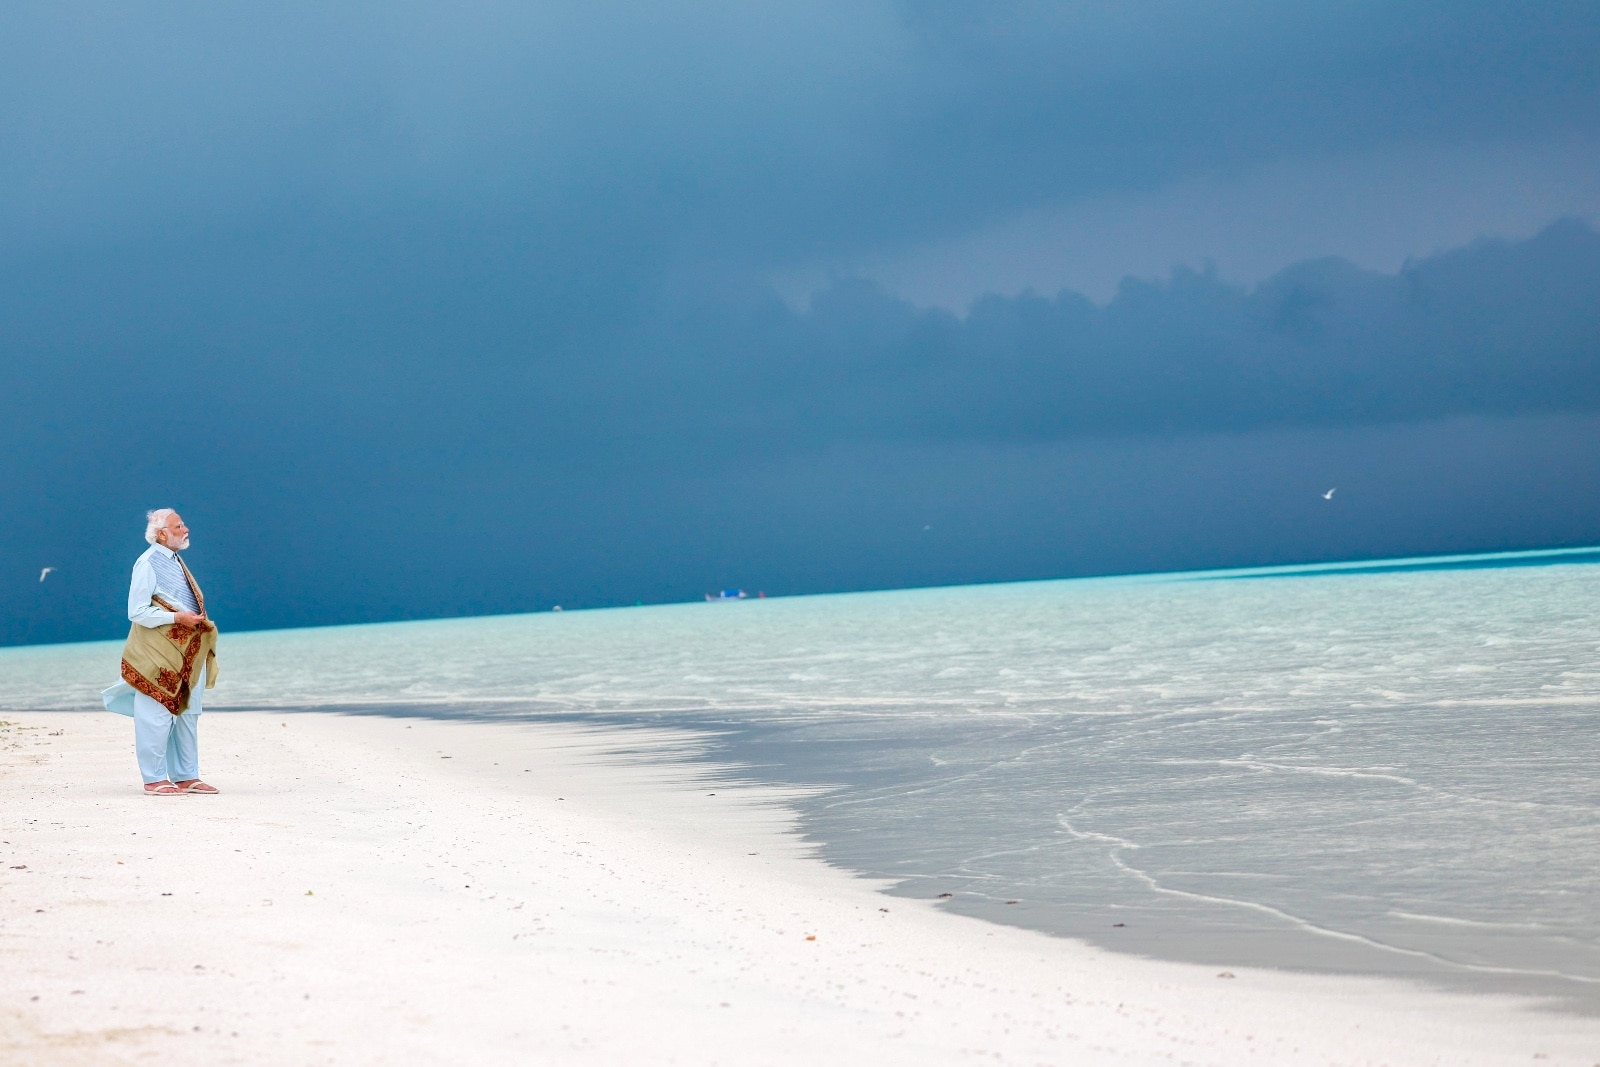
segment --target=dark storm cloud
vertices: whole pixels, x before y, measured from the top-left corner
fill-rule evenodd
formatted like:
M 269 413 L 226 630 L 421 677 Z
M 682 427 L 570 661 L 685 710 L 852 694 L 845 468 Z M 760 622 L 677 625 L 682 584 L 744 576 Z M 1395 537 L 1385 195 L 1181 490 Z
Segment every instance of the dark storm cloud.
M 752 335 L 736 351 L 782 351 L 788 359 L 763 361 L 757 376 L 771 376 L 777 363 L 788 372 L 776 417 L 833 428 L 838 433 L 1003 439 L 1235 430 L 1274 425 L 1382 422 L 1463 414 L 1505 414 L 1600 409 L 1600 237 L 1581 223 L 1559 223 L 1526 242 L 1487 241 L 1410 264 L 1396 276 L 1360 270 L 1341 260 L 1311 261 L 1285 270 L 1251 291 L 1184 269 L 1162 283 L 1129 280 L 1104 309 L 1075 294 L 983 298 L 966 318 L 917 310 L 864 282 L 840 284 L 818 296 L 809 315 L 795 318 L 778 346 Z M 743 361 L 730 360 L 723 372 L 735 378 Z
M 1349 3 L 1312 10 L 1258 2 L 1204 5 L 1164 2 L 1048 4 L 552 4 L 10 5 L 0 17 L 0 163 L 5 232 L 50 239 L 63 230 L 181 225 L 284 201 L 378 207 L 433 202 L 575 228 L 600 247 L 663 243 L 680 255 L 779 263 L 825 248 L 960 230 L 1020 206 L 1106 190 L 1149 188 L 1185 174 L 1408 140 L 1488 140 L 1597 129 L 1600 21 L 1590 3 Z
M 964 319 L 907 305 L 863 282 L 841 281 L 798 313 L 761 288 L 715 279 L 673 290 L 623 284 L 603 300 L 590 282 L 571 287 L 492 233 L 351 228 L 330 222 L 304 234 L 280 228 L 213 243 L 142 243 L 137 253 L 66 254 L 1 279 L 9 309 L 0 329 L 5 489 L 42 532 L 53 562 L 14 550 L 8 582 L 69 559 L 44 605 L 13 615 L 8 640 L 44 640 L 114 631 L 115 596 L 142 508 L 174 501 L 233 570 L 217 587 L 237 626 L 266 626 L 668 599 L 746 580 L 777 592 L 1303 558 L 1319 553 L 1505 546 L 1494 515 L 1537 485 L 1513 545 L 1600 534 L 1600 518 L 1574 505 L 1592 496 L 1594 413 L 1600 401 L 1600 237 L 1578 223 L 1561 224 L 1526 242 L 1482 242 L 1384 276 L 1329 260 L 1292 267 L 1251 292 L 1185 271 L 1162 283 L 1131 282 L 1103 309 L 1075 295 L 985 299 Z M 1445 536 L 1411 517 L 1439 510 L 1482 465 L 1460 442 L 1512 431 L 1450 432 L 1414 447 L 1461 460 L 1421 481 L 1403 459 L 1372 474 L 1373 441 L 1407 441 L 1387 427 L 1454 416 L 1524 419 L 1512 437 L 1532 465 L 1498 465 L 1491 506 Z M 1263 521 L 1263 499 L 1310 500 L 1349 463 L 1341 453 L 1364 455 L 1366 493 L 1405 503 L 1329 537 L 1324 514 Z M 1189 528 L 1145 523 L 1185 455 L 1151 445 L 1248 431 L 1290 435 L 1209 447 L 1223 466 L 1189 462 L 1182 495 L 1200 506 Z M 1379 436 L 1325 448 L 1315 434 L 1362 427 Z M 1302 484 L 1249 487 L 1257 468 Z M 1295 457 L 1262 465 L 1259 447 Z
M 766 291 L 721 286 L 681 296 L 659 314 L 611 335 L 569 384 L 586 393 L 605 433 L 639 441 L 727 441 L 722 447 L 791 447 L 843 441 L 1019 441 L 1236 431 L 1275 426 L 1366 425 L 1463 415 L 1511 415 L 1600 410 L 1600 237 L 1582 223 L 1564 221 L 1525 242 L 1487 240 L 1410 264 L 1396 275 L 1363 270 L 1335 258 L 1293 266 L 1250 290 L 1206 274 L 1177 269 L 1166 282 L 1128 281 L 1104 308 L 1074 293 L 983 298 L 963 317 L 916 307 L 863 280 L 842 280 L 816 295 L 808 312 L 794 312 Z
M 1332 262 L 1303 264 L 1248 292 L 1201 273 L 1130 284 L 1103 309 L 1075 296 L 987 298 L 964 319 L 920 309 L 846 278 L 796 312 L 765 284 L 772 270 L 824 252 L 962 232 L 1019 208 L 1269 161 L 1430 138 L 1450 142 L 1596 133 L 1597 24 L 1591 4 L 1352 4 L 1312 13 L 1272 4 L 346 4 L 10 4 L 0 14 L 0 488 L 29 529 L 7 556 L 0 642 L 112 635 L 143 509 L 179 505 L 211 559 L 207 590 L 237 628 L 680 598 L 724 584 L 770 584 L 773 592 L 964 580 L 1417 547 L 1483 547 L 1600 532 L 1587 511 L 1519 527 L 1463 527 L 1449 544 L 1366 526 L 1262 541 L 1262 511 L 1238 481 L 1192 469 L 1211 499 L 1239 503 L 1188 539 L 1152 532 L 1148 494 L 1168 489 L 1166 442 L 1210 434 L 1225 471 L 1321 480 L 1322 451 L 1370 458 L 1371 445 L 1315 436 L 1369 432 L 1402 441 L 1409 419 L 1491 419 L 1525 457 L 1583 441 L 1596 406 L 1596 236 L 1574 223 L 1521 243 L 1484 243 L 1381 276 Z M 1244 432 L 1286 435 L 1298 465 L 1251 465 Z M 1039 494 L 1059 490 L 1092 502 L 1069 522 Z M 1550 482 L 1559 494 L 1590 476 L 1575 466 Z

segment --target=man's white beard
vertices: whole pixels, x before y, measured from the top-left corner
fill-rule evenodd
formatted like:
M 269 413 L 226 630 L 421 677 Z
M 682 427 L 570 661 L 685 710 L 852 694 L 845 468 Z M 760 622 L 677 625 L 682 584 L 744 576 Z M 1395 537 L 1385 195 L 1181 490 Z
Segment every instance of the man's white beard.
M 174 552 L 188 550 L 190 546 L 190 539 L 186 535 L 181 542 L 174 542 L 169 539 L 167 543 L 167 547 Z

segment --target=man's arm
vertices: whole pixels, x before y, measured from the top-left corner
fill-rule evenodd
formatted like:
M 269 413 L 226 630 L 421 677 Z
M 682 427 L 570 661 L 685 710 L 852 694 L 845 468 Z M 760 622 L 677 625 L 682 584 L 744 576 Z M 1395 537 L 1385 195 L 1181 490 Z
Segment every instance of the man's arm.
M 174 622 L 177 616 L 172 612 L 161 609 L 152 603 L 152 596 L 156 593 L 157 585 L 153 567 L 147 557 L 141 557 L 136 563 L 133 570 L 128 603 L 128 616 L 131 622 L 149 628 L 154 628 Z

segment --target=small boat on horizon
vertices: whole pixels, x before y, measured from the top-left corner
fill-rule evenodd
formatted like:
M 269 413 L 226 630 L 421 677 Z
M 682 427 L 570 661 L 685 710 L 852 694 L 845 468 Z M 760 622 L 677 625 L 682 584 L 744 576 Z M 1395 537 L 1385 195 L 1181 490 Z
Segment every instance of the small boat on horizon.
M 705 593 L 706 602 L 722 602 L 742 600 L 748 598 L 748 594 L 742 589 L 724 590 L 718 593 Z

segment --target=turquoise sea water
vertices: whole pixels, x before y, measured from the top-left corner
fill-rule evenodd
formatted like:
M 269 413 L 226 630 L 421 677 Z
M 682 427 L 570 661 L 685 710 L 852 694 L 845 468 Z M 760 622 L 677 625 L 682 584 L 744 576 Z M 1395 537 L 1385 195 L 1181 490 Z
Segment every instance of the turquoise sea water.
M 895 879 L 899 894 L 946 899 L 945 907 L 1131 951 L 1208 962 L 1416 975 L 1437 982 L 1550 996 L 1566 1007 L 1600 1012 L 1600 550 L 1397 564 L 1050 582 L 227 635 L 225 681 L 209 707 L 338 708 L 384 713 L 574 718 L 679 726 L 712 736 L 711 754 L 752 777 L 814 788 L 799 802 L 804 830 L 832 863 Z M 0 650 L 0 707 L 87 707 L 114 672 L 116 644 Z

